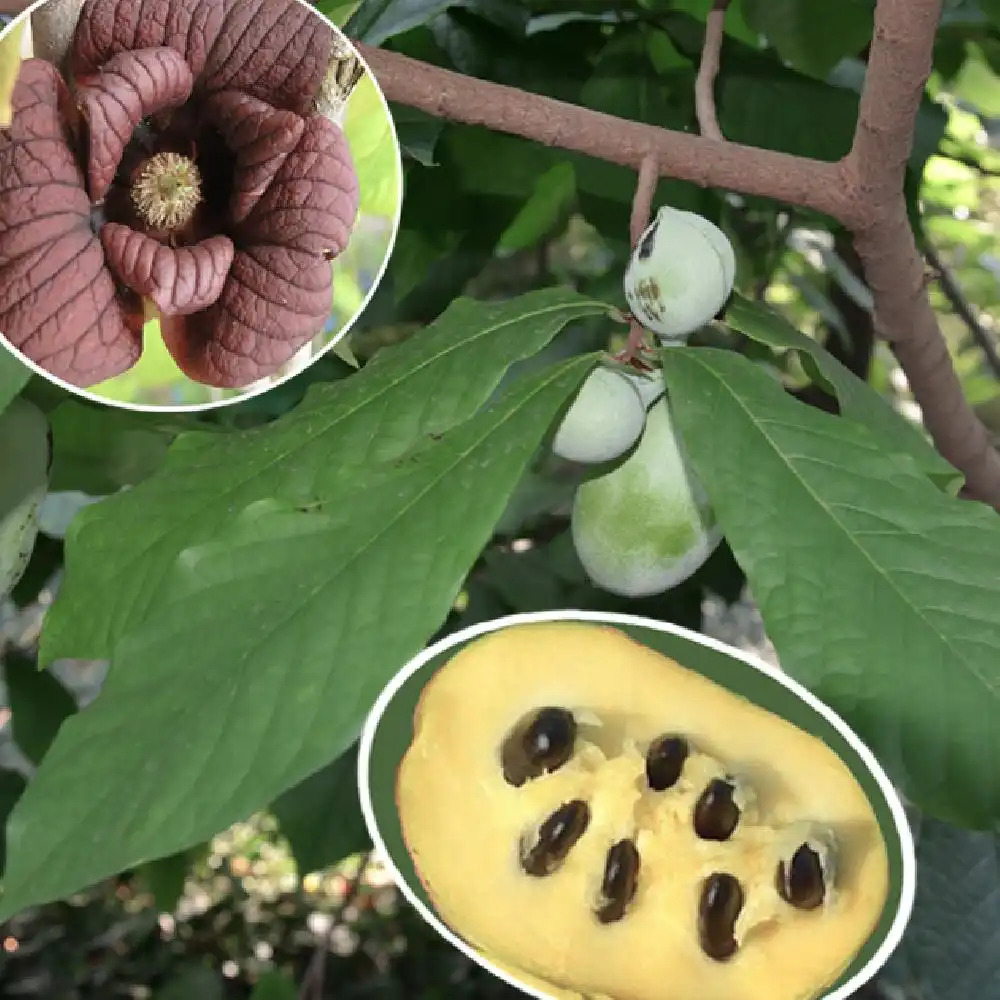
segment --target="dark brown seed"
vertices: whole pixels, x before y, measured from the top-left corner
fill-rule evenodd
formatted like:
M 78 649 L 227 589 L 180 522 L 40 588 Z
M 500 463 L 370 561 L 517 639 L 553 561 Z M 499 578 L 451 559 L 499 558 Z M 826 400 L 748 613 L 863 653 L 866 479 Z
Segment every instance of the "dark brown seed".
M 529 780 L 553 771 L 564 765 L 572 755 L 576 738 L 576 722 L 571 712 L 561 708 L 547 707 L 540 710 L 527 720 L 518 725 L 505 741 L 501 753 L 502 767 L 505 779 L 509 784 L 519 787 Z
M 716 961 L 725 961 L 736 953 L 738 945 L 735 939 L 735 925 L 744 904 L 743 890 L 737 878 L 727 873 L 714 873 L 704 881 L 699 907 L 699 936 L 701 946 L 706 955 Z
M 695 805 L 693 817 L 693 824 L 697 836 L 704 840 L 725 841 L 733 834 L 740 820 L 740 810 L 734 801 L 735 785 L 730 779 L 713 779 L 705 789 Z
M 777 881 L 777 889 L 782 898 L 791 905 L 801 910 L 814 910 L 822 904 L 826 893 L 824 874 L 820 856 L 806 844 L 802 844 L 794 853 L 789 864 L 783 860 L 778 866 Z
M 586 830 L 590 819 L 590 811 L 587 803 L 581 800 L 574 800 L 562 805 L 541 824 L 534 845 L 529 849 L 522 848 L 521 862 L 524 873 L 537 877 L 542 877 L 552 874 L 562 863 Z
M 649 787 L 655 791 L 663 791 L 675 785 L 682 772 L 684 764 L 690 752 L 689 743 L 681 736 L 662 736 L 653 742 L 647 750 L 646 761 L 646 776 Z
M 599 921 L 606 924 L 620 920 L 636 892 L 640 865 L 640 856 L 634 843 L 630 840 L 624 840 L 617 843 L 608 850 L 601 890 L 601 904 L 596 912 Z

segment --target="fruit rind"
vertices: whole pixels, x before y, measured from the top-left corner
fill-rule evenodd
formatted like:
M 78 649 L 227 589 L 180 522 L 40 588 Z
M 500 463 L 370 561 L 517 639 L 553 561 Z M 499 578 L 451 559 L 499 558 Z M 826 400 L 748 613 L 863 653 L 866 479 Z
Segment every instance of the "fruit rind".
M 597 464 L 614 460 L 629 450 L 641 435 L 645 421 L 645 408 L 635 388 L 625 375 L 604 366 L 595 369 L 584 382 L 578 394 L 564 416 L 553 438 L 551 448 L 554 454 L 568 461 L 586 464 Z
M 575 495 L 571 515 L 571 532 L 575 550 L 588 576 L 605 590 L 628 597 L 650 596 L 675 587 L 697 572 L 721 542 L 722 534 L 702 485 L 691 468 L 674 429 L 667 400 L 663 398 L 648 410 L 645 431 L 637 448 L 620 466 L 603 476 L 581 484 Z
M 733 248 L 725 234 L 709 220 L 697 214 L 665 206 L 660 208 L 631 255 L 623 280 L 626 299 L 633 314 L 664 342 L 681 341 L 708 323 L 720 312 L 732 293 L 735 277 L 736 260 Z

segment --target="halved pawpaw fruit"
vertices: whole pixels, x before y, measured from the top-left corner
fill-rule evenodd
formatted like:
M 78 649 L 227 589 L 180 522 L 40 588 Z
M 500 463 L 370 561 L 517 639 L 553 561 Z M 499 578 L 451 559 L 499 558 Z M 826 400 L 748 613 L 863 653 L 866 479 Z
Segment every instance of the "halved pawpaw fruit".
M 814 1000 L 842 974 L 876 929 L 889 893 L 889 854 L 872 805 L 849 768 L 823 741 L 608 626 L 562 622 L 511 626 L 472 641 L 436 673 L 423 691 L 414 719 L 414 737 L 397 771 L 397 803 L 403 835 L 422 884 L 442 919 L 483 956 L 518 979 L 557 996 L 644 1000 Z

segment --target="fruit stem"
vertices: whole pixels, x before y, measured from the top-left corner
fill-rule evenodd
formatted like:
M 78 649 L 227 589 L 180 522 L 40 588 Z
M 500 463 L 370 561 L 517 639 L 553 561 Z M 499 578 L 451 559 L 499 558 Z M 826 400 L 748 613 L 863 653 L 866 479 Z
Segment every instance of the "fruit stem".
M 201 175 L 194 161 L 178 153 L 164 152 L 149 158 L 137 169 L 131 191 L 132 201 L 141 217 L 150 227 L 162 230 L 178 230 L 189 222 L 202 199 Z

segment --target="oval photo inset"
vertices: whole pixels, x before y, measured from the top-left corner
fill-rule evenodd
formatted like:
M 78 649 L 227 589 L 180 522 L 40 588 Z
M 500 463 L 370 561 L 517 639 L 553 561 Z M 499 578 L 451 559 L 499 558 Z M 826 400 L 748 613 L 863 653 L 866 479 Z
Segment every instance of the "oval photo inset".
M 845 1000 L 883 966 L 902 936 L 913 906 L 916 866 L 913 842 L 902 805 L 876 759 L 842 719 L 782 672 L 739 651 L 677 626 L 624 615 L 578 612 L 515 615 L 464 630 L 423 651 L 385 689 L 365 725 L 358 768 L 362 805 L 373 841 L 382 850 L 408 901 L 450 942 L 490 971 L 533 996 L 657 1000 L 669 982 L 672 1000 Z
M 86 398 L 132 409 L 192 410 L 232 403 L 275 387 L 310 366 L 347 333 L 380 281 L 391 252 L 401 211 L 402 161 L 389 109 L 372 75 L 342 31 L 302 0 L 42 0 L 0 33 L 0 344 L 43 377 Z

